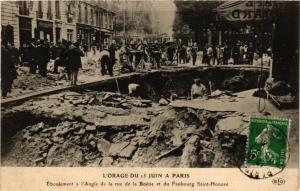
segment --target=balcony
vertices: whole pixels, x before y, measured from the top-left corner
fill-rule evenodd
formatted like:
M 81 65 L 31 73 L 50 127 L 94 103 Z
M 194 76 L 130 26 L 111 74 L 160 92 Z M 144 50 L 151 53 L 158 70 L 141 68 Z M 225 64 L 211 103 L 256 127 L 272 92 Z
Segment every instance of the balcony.
M 37 18 L 43 18 L 43 12 L 42 11 L 38 11 L 36 12 Z
M 69 11 L 66 15 L 67 17 L 67 21 L 68 23 L 72 23 L 73 21 L 73 16 L 74 18 L 73 13 L 72 15 Z
M 55 17 L 57 20 L 61 20 L 61 15 L 60 14 L 56 14 Z
M 28 8 L 20 7 L 19 8 L 19 13 L 20 15 L 24 15 L 29 16 L 29 9 Z

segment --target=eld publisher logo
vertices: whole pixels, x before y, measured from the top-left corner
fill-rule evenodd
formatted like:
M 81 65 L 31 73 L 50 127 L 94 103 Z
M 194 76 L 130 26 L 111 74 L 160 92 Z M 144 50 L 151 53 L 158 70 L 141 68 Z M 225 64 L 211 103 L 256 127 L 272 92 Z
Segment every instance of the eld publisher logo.
M 285 180 L 281 178 L 276 178 L 278 179 L 273 179 L 272 182 L 274 185 L 279 185 L 277 186 L 285 184 Z

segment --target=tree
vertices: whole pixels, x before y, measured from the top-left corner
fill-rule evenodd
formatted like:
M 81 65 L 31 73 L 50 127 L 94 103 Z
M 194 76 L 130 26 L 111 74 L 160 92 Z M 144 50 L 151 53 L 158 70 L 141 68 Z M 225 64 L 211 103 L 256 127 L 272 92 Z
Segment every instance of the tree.
M 177 37 L 181 31 L 180 29 L 186 24 L 193 31 L 189 34 L 193 35 L 190 38 L 196 39 L 198 41 L 200 37 L 200 34 L 203 30 L 203 28 L 207 28 L 210 24 L 215 22 L 216 14 L 215 10 L 214 9 L 223 2 L 219 1 L 200 1 L 202 2 L 194 1 L 176 1 L 174 2 L 177 8 L 173 28 L 174 33 L 175 33 Z

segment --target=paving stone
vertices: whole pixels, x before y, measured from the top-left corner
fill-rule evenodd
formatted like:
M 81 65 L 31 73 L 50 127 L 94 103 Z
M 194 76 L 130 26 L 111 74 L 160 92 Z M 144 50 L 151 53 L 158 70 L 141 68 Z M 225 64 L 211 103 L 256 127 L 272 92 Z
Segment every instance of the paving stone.
M 46 161 L 47 166 L 81 166 L 81 165 L 83 161 L 83 153 L 80 148 L 79 146 L 75 145 L 68 141 L 66 142 L 65 142 L 61 145 L 55 145 L 50 148 Z
M 86 131 L 96 131 L 97 127 L 94 125 L 87 125 L 85 128 Z
M 134 145 L 131 144 L 129 145 L 123 149 L 121 151 L 119 154 L 120 157 L 129 158 L 131 158 L 134 153 L 137 149 L 138 148 Z
M 159 105 L 161 106 L 165 106 L 169 104 L 169 103 L 166 99 L 162 98 L 159 100 Z
M 111 143 L 103 138 L 101 139 L 99 139 L 97 143 L 97 148 L 99 152 L 100 152 L 102 156 L 108 156 L 111 145 Z
M 118 156 L 121 151 L 127 146 L 131 143 L 129 142 L 123 142 L 121 143 L 116 143 L 112 144 L 109 150 L 109 155 L 112 156 Z
M 112 157 L 103 157 L 103 158 L 101 162 L 101 166 L 106 167 L 108 167 L 112 165 L 114 161 Z

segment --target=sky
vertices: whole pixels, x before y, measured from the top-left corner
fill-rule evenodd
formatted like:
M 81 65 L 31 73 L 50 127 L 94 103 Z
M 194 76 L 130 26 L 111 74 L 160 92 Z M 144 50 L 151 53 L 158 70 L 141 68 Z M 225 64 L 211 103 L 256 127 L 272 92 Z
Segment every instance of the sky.
M 160 33 L 166 33 L 170 35 L 172 34 L 172 29 L 173 23 L 175 16 L 176 7 L 173 1 L 168 1 L 164 0 L 166 1 L 152 1 L 153 5 L 153 9 L 155 12 L 156 17 L 158 18 L 156 22 L 155 27 Z

